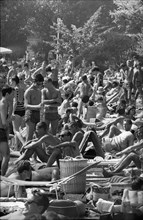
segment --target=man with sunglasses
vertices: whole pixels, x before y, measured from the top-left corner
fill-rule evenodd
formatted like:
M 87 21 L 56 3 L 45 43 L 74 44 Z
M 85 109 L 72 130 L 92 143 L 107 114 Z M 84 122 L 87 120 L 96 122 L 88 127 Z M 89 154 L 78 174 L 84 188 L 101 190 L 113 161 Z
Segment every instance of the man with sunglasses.
M 27 131 L 27 136 L 26 141 L 32 140 L 33 136 L 36 126 L 36 124 L 40 121 L 40 117 L 41 101 L 41 90 L 43 87 L 43 83 L 44 79 L 42 75 L 41 74 L 37 74 L 34 79 L 34 81 L 32 85 L 25 91 L 24 98 L 24 103 L 26 111 L 25 114 L 25 119 Z
M 32 141 L 31 143 L 27 143 L 27 145 L 23 146 L 22 151 L 24 151 L 22 155 L 14 162 L 17 163 L 21 160 L 25 160 L 30 158 L 33 154 L 34 153 L 36 153 L 41 161 L 45 163 L 47 163 L 47 167 L 52 167 L 53 164 L 56 160 L 58 163 L 58 160 L 65 156 L 68 156 L 75 157 L 80 155 L 77 143 L 77 139 L 72 134 L 69 130 L 63 130 L 60 135 L 59 137 L 51 135 L 50 133 L 47 133 L 47 126 L 45 122 L 39 122 L 36 126 L 37 139 Z
M 19 210 L 17 211 L 4 216 L 0 217 L 0 219 L 11 220 L 22 220 L 37 219 L 41 219 L 43 214 L 49 206 L 49 200 L 47 196 L 42 190 L 34 189 L 33 189 L 30 196 L 28 196 L 28 198 L 24 205 L 24 209 L 23 210 Z

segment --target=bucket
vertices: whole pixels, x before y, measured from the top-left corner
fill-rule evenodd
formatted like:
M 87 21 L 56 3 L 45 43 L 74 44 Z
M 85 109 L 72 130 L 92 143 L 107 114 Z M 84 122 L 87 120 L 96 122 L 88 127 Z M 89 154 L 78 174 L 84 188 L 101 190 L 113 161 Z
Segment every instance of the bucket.
M 81 170 L 87 166 L 87 161 L 89 160 L 82 158 L 79 159 L 75 158 L 71 158 L 67 159 L 60 159 L 60 178 L 64 178 L 69 176 Z M 63 185 L 63 190 L 67 193 L 73 193 L 77 194 L 84 193 L 86 188 L 86 172 L 82 173 L 84 174 L 77 175 L 77 177 L 76 177 L 64 184 Z

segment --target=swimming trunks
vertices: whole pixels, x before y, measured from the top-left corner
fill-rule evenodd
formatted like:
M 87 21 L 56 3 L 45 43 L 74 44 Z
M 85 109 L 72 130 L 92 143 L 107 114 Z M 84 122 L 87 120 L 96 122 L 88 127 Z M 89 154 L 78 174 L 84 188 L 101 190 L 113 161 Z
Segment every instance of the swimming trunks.
M 40 111 L 30 110 L 26 110 L 25 117 L 25 122 L 31 121 L 33 123 L 38 124 L 36 123 L 40 122 Z
M 1 128 L 0 129 L 0 143 L 3 142 L 8 142 L 6 130 Z

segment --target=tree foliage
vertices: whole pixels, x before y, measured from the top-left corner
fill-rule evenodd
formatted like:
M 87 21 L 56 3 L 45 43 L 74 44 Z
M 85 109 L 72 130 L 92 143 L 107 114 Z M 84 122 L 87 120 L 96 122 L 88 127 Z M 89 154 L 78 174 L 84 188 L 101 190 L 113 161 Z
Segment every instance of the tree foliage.
M 127 57 L 132 51 L 136 51 L 137 53 L 142 54 L 143 46 L 143 34 L 142 30 L 143 16 L 143 1 L 139 0 L 71 0 L 6 0 L 1 2 L 1 45 L 9 47 L 20 53 L 26 49 L 27 45 L 36 52 L 40 52 L 46 56 L 51 49 L 55 54 L 68 55 L 72 53 L 80 62 L 84 58 L 89 62 L 94 60 L 99 64 L 104 65 L 108 62 L 119 62 Z M 26 39 L 34 39 L 28 41 Z

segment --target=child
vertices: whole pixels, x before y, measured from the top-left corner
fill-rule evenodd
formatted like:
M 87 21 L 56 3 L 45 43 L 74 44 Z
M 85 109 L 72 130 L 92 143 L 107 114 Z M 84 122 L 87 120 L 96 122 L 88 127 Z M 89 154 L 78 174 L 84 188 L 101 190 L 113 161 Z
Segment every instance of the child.
M 96 118 L 97 109 L 96 106 L 95 106 L 93 101 L 91 99 L 85 109 L 84 121 L 85 119 L 88 123 L 90 120 L 90 118 Z

